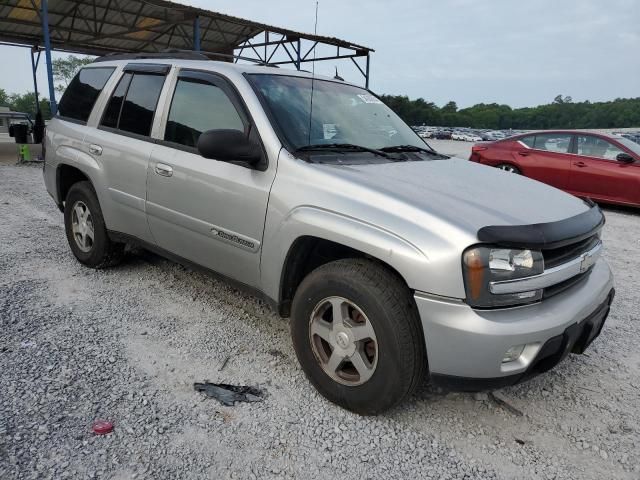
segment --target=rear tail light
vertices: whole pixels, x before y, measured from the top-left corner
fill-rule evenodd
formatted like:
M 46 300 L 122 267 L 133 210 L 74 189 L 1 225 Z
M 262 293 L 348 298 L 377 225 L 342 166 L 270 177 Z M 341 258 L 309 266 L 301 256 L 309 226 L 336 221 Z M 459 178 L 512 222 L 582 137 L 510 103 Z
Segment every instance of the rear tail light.
M 478 145 L 474 145 L 471 150 L 471 154 L 469 160 L 475 162 L 479 162 L 481 157 L 480 151 L 481 152 L 489 149 L 487 148 L 489 147 Z

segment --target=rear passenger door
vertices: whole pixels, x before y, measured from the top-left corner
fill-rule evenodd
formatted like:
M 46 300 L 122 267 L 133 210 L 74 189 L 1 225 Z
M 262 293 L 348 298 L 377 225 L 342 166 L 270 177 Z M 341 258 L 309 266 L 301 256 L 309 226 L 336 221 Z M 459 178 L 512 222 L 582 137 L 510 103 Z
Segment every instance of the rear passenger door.
M 108 198 L 106 202 L 102 202 L 103 212 L 109 230 L 131 235 L 148 242 L 152 242 L 151 234 L 146 220 L 145 205 L 147 170 L 150 155 L 154 145 L 150 137 L 152 125 L 158 100 L 170 67 L 166 65 L 144 64 L 129 64 L 125 68 L 102 113 L 97 129 L 89 129 L 84 140 L 85 151 L 102 165 Z
M 567 189 L 569 184 L 569 175 L 571 162 L 570 147 L 573 135 L 565 133 L 544 133 L 523 137 L 517 143 L 513 154 L 522 171 L 526 176 L 537 180 L 560 189 Z
M 262 166 L 252 166 L 239 162 L 233 163 L 203 158 L 195 148 L 201 132 L 213 129 L 233 129 L 242 131 L 257 143 L 261 141 L 243 101 L 226 79 L 209 72 L 182 70 L 177 77 L 173 91 L 164 107 L 166 118 L 161 122 L 162 139 L 154 149 L 148 171 L 146 208 L 150 227 L 158 247 L 250 286 L 258 286 L 260 251 L 269 192 L 275 175 L 275 168 L 267 168 L 266 157 Z

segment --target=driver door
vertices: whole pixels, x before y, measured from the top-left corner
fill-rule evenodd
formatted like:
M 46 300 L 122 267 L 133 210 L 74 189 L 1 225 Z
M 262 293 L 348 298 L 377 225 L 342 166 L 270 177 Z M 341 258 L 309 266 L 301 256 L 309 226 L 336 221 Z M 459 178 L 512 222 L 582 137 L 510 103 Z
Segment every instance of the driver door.
M 569 189 L 573 193 L 580 196 L 591 197 L 599 200 L 623 203 L 640 203 L 640 166 L 636 163 L 624 163 L 616 160 L 617 155 L 626 152 L 614 144 L 600 137 L 593 135 L 583 134 L 576 136 L 575 153 L 571 166 Z
M 164 138 L 153 148 L 147 175 L 146 211 L 151 232 L 157 245 L 166 251 L 251 286 L 258 285 L 260 251 L 269 192 L 276 168 L 259 169 L 245 164 L 226 162 L 203 158 L 198 152 L 196 146 L 200 133 L 212 129 L 233 129 L 250 132 L 258 143 L 257 133 L 245 108 L 226 80 L 210 73 L 182 70 L 176 80 L 164 128 Z

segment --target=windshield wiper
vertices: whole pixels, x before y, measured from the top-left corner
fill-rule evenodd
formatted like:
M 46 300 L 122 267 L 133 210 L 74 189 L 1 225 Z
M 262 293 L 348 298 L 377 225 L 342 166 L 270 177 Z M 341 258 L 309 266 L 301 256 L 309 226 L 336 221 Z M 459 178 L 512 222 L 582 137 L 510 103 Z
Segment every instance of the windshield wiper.
M 341 151 L 368 152 L 385 158 L 396 159 L 384 151 L 353 144 L 343 143 L 330 143 L 328 144 L 315 144 L 307 145 L 297 148 L 295 152 L 314 151 L 321 151 L 323 150 L 340 152 Z
M 437 156 L 443 158 L 449 158 L 433 150 L 413 145 L 396 145 L 394 146 L 389 146 L 381 148 L 380 151 L 392 153 L 411 152 L 417 152 L 426 153 L 430 155 Z

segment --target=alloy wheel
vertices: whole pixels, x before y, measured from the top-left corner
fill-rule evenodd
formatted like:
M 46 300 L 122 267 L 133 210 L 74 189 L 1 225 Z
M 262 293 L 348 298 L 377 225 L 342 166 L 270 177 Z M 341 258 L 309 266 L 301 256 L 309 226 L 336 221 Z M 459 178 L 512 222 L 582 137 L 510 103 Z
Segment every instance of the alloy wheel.
M 71 214 L 72 232 L 75 243 L 82 252 L 86 253 L 90 252 L 94 244 L 94 228 L 91 213 L 89 209 L 85 203 L 77 200 L 73 206 Z
M 377 365 L 378 357 L 378 343 L 373 326 L 367 317 L 357 305 L 345 298 L 336 296 L 326 298 L 320 301 L 313 310 L 310 318 L 309 331 L 309 338 L 314 355 L 324 372 L 334 380 L 344 385 L 355 386 L 365 383 L 373 376 Z

